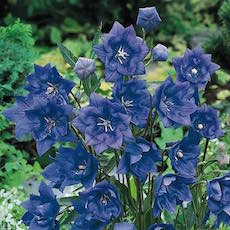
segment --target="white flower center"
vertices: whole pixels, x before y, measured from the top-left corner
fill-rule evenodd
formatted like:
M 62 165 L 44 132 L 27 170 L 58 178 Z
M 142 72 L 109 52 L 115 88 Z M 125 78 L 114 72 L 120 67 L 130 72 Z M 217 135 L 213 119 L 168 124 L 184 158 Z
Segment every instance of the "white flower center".
M 121 98 L 121 102 L 122 104 L 125 108 L 127 111 L 127 107 L 133 107 L 133 100 L 126 100 L 126 102 L 123 95 Z
M 46 90 L 46 93 L 44 93 L 48 95 L 49 94 L 54 94 L 54 96 L 57 92 L 58 94 L 58 90 L 57 86 L 54 85 L 48 82 L 48 84 L 47 82 L 48 86 Z
M 85 173 L 87 167 L 87 163 L 84 159 L 84 162 L 80 165 L 78 167 L 75 173 L 75 175 L 76 175 L 80 174 Z
M 191 68 L 193 69 L 191 71 L 193 75 L 196 75 L 198 72 L 199 71 L 195 68 Z
M 100 199 L 100 201 L 102 204 L 103 205 L 107 205 L 110 199 L 108 195 L 104 194 Z
M 104 119 L 100 117 L 99 116 L 99 120 L 102 121 L 96 124 L 99 126 L 104 126 L 105 130 L 105 132 L 108 132 L 109 128 L 111 131 L 115 131 L 114 130 L 111 124 L 111 121 Z
M 178 158 L 182 158 L 183 156 L 183 151 L 179 149 L 175 157 L 176 161 L 178 161 Z
M 123 65 L 123 60 L 124 60 L 130 55 L 128 53 L 124 51 L 124 50 L 120 45 L 120 48 L 118 50 L 116 56 L 115 54 L 115 58 L 117 58 L 121 65 L 122 63 Z
M 202 127 L 204 127 L 202 123 L 199 123 L 198 125 L 198 129 L 200 129 L 200 130 L 204 128 Z
M 171 101 L 165 96 L 164 99 L 163 99 L 166 106 L 166 109 L 169 113 L 171 111 L 171 107 L 175 104 Z
M 52 128 L 56 126 L 56 124 L 55 120 L 54 120 L 50 118 L 44 117 L 46 118 L 44 118 L 48 125 L 48 133 L 51 133 L 52 132 Z

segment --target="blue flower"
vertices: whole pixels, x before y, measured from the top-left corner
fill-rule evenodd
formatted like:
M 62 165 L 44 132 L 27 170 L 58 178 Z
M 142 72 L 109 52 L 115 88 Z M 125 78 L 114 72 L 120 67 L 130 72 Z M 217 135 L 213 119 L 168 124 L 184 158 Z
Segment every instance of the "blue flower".
M 31 127 L 25 114 L 25 110 L 27 110 L 31 108 L 33 103 L 33 98 L 29 96 L 30 97 L 17 96 L 15 105 L 14 105 L 10 108 L 4 111 L 3 114 L 7 119 L 13 121 L 16 125 L 15 130 L 16 138 L 18 139 L 24 135 L 29 133 L 31 131 Z
M 145 43 L 141 38 L 136 36 L 136 33 L 132 25 L 126 28 L 124 28 L 119 22 L 115 22 L 110 32 L 102 37 L 102 44 L 94 46 L 94 50 L 99 58 L 105 65 L 105 73 L 106 81 L 113 82 L 117 81 L 122 79 L 124 75 L 140 75 L 145 74 L 145 67 L 143 61 L 147 54 L 148 54 L 149 50 Z
M 57 67 L 52 67 L 50 66 L 52 65 L 48 64 L 43 67 L 38 65 L 34 65 L 34 69 L 35 69 L 34 73 L 33 73 L 27 77 L 28 83 L 29 84 L 26 84 L 24 88 L 30 92 L 30 94 L 32 94 L 41 95 L 53 100 L 61 104 L 65 104 L 68 103 L 69 99 L 68 100 L 68 95 L 75 84 L 74 82 L 64 79 L 62 77 L 58 72 L 56 68 Z
M 150 31 L 157 27 L 160 23 L 162 21 L 156 9 L 156 7 L 147 7 L 143 8 L 139 8 L 139 11 L 136 24 L 142 27 L 148 31 Z
M 60 207 L 56 200 L 56 198 L 50 187 L 48 186 L 43 182 L 41 182 L 39 189 L 40 196 L 34 195 L 30 195 L 30 199 L 22 203 L 23 207 L 28 210 L 24 215 L 22 218 L 22 220 L 25 225 L 29 226 L 29 230 L 49 230 L 47 229 L 58 230 L 59 228 L 59 224 L 56 220 L 56 218 L 59 212 Z
M 141 137 L 137 137 L 135 141 L 130 142 L 125 148 L 125 151 L 119 163 L 117 173 L 125 174 L 130 173 L 136 177 L 143 183 L 144 183 L 147 177 L 148 173 L 155 172 L 157 172 L 156 162 L 161 160 L 162 159 L 160 153 L 154 144 L 147 141 L 143 138 Z
M 134 224 L 132 223 L 125 222 L 121 223 L 116 223 L 114 226 L 114 230 L 136 230 L 136 228 Z
M 76 139 L 74 135 L 71 132 L 69 128 L 69 119 L 72 113 L 73 108 L 69 105 L 59 105 L 52 101 L 43 100 L 43 99 L 39 97 L 34 100 L 33 108 L 25 111 L 25 114 L 30 124 L 32 133 L 37 145 L 37 150 L 40 156 L 47 151 L 54 144 L 59 141 L 63 142 L 70 141 L 75 141 Z
M 124 112 L 131 116 L 131 121 L 134 125 L 138 126 L 143 127 L 146 125 L 146 120 L 147 120 L 150 108 L 150 95 L 147 89 L 146 88 L 146 83 L 145 81 L 133 79 L 134 80 L 116 82 L 115 86 L 114 84 L 113 92 L 112 96 L 114 101 L 119 103 L 123 106 L 124 110 Z
M 179 173 L 181 175 L 188 175 L 195 176 L 196 172 L 197 163 L 200 152 L 200 149 L 199 144 L 194 144 L 192 140 L 187 136 L 181 141 L 175 142 L 168 150 L 168 154 L 171 161 L 172 168 L 173 168 L 175 172 Z
M 125 114 L 122 106 L 117 103 L 113 102 L 94 93 L 92 93 L 90 97 L 90 102 L 88 106 L 79 110 L 78 116 L 72 122 L 75 127 L 81 132 L 85 135 L 86 143 L 88 145 L 92 145 L 97 153 L 100 153 L 109 148 L 120 149 L 124 140 L 132 138 L 132 134 L 129 126 L 131 119 L 129 115 Z
M 230 173 L 228 173 L 222 177 L 215 178 L 215 179 L 209 182 L 207 187 L 208 199 L 208 207 L 210 211 L 210 213 L 216 216 L 216 220 L 215 224 L 218 229 L 219 226 L 222 222 L 227 225 L 230 226 Z
M 177 57 L 173 59 L 173 64 L 175 69 L 177 73 L 177 80 L 180 82 L 190 82 L 194 87 L 198 87 L 199 88 L 204 89 L 207 83 L 207 82 L 211 80 L 211 77 L 214 73 L 220 66 L 212 62 L 211 61 L 211 55 L 209 54 L 204 54 L 203 51 L 200 46 L 196 46 L 193 50 L 187 49 L 183 57 Z
M 170 224 L 152 224 L 154 225 L 150 226 L 148 230 L 174 230 L 174 226 Z
M 219 137 L 223 135 L 223 131 L 221 130 L 220 123 L 219 118 L 218 120 L 217 110 L 210 108 L 206 105 L 201 106 L 203 107 L 198 108 L 196 112 L 195 112 L 191 115 L 191 119 L 192 121 L 191 126 L 193 129 L 193 130 L 197 132 L 197 134 L 203 137 L 210 139 L 214 139 Z
M 58 189 L 63 192 L 64 188 L 67 186 L 76 184 L 81 183 L 86 189 L 92 186 L 97 174 L 98 167 L 98 163 L 96 158 L 91 155 L 93 154 L 88 153 L 83 146 L 82 142 L 79 142 L 76 149 L 66 148 L 61 147 L 59 150 L 53 163 L 46 167 L 42 174 L 47 180 L 51 181 L 51 186 Z
M 8 119 L 16 122 L 16 133 L 18 138 L 22 135 L 27 133 L 31 133 L 36 141 L 38 154 L 41 155 L 44 153 L 53 145 L 58 141 L 75 141 L 76 139 L 74 135 L 70 132 L 69 125 L 69 118 L 73 110 L 72 106 L 68 105 L 59 105 L 54 101 L 50 101 L 45 98 L 41 97 L 35 97 L 31 98 L 30 95 L 28 98 L 20 97 L 17 98 L 17 104 L 4 112 L 4 116 Z M 22 130 L 18 129 L 22 128 Z
M 79 199 L 74 204 L 76 212 L 80 214 L 75 221 L 74 226 L 77 227 L 73 229 L 101 229 L 103 225 L 109 224 L 112 219 L 120 217 L 121 211 L 121 205 L 120 196 L 116 187 L 105 180 L 95 185 L 96 186 L 92 188 L 81 193 Z M 98 228 L 88 228 L 94 225 L 98 226 Z
M 103 222 L 97 219 L 96 218 L 93 213 L 82 213 L 84 214 L 78 213 L 77 218 L 72 227 L 72 230 L 100 230 L 104 229 L 104 227 L 108 224 L 107 222 Z
M 87 79 L 90 75 L 94 73 L 96 67 L 95 65 L 95 61 L 92 59 L 83 57 L 79 57 L 75 65 L 74 70 L 78 77 L 82 80 L 83 80 Z
M 161 44 L 157 44 L 153 49 L 152 52 L 154 62 L 155 61 L 167 61 L 169 54 L 168 48 L 165 46 Z
M 158 217 L 161 213 L 163 209 L 165 209 L 169 212 L 176 214 L 176 205 L 180 205 L 184 201 L 188 202 L 192 200 L 192 195 L 189 189 L 188 185 L 194 183 L 195 179 L 191 177 L 184 176 L 180 176 L 176 174 L 165 174 L 167 175 L 157 177 L 155 183 L 155 198 L 153 211 L 153 215 Z
M 190 125 L 191 123 L 190 115 L 197 109 L 193 96 L 194 92 L 193 88 L 191 88 L 189 83 L 185 83 L 175 84 L 170 76 L 161 84 L 162 85 L 157 88 L 153 97 L 153 105 L 160 117 L 165 127 L 172 127 L 176 128 L 182 125 Z

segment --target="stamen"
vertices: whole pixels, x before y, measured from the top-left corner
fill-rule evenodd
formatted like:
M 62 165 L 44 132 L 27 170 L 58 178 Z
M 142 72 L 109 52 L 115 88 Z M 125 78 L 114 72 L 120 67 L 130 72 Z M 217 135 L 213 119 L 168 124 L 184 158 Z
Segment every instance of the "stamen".
M 100 198 L 100 202 L 104 205 L 107 205 L 110 199 L 111 198 L 107 195 L 105 194 Z
M 177 157 L 182 158 L 183 156 L 183 151 L 182 150 L 178 150 L 177 155 Z
M 48 125 L 48 133 L 50 134 L 52 132 L 52 128 L 56 126 L 56 124 L 55 120 L 54 120 L 50 118 L 44 117 L 44 118 Z
M 125 102 L 124 97 L 124 96 L 121 97 L 121 101 L 122 105 L 126 108 L 124 109 L 127 110 L 127 107 L 133 107 L 133 100 L 126 100 Z
M 200 130 L 204 128 L 202 127 L 204 127 L 202 123 L 199 123 L 198 125 L 198 129 L 200 129 Z
M 192 68 L 192 70 L 191 70 L 193 75 L 196 75 L 198 71 L 196 68 Z
M 120 45 L 120 48 L 118 50 L 116 56 L 115 54 L 115 58 L 117 58 L 121 65 L 122 63 L 123 65 L 123 60 L 124 60 L 130 55 L 128 53 L 124 51 L 124 50 Z
M 75 173 L 75 175 L 85 173 L 87 167 L 87 163 L 85 159 L 84 162 L 80 165 L 78 167 Z
M 54 96 L 57 92 L 58 94 L 58 90 L 57 86 L 55 86 L 49 82 L 47 83 L 48 85 L 45 95 L 46 93 L 47 95 L 50 94 L 54 94 Z
M 100 122 L 96 124 L 99 126 L 104 126 L 105 130 L 105 132 L 109 132 L 108 131 L 109 128 L 111 131 L 115 131 L 114 130 L 111 124 L 111 121 L 104 119 L 100 117 L 99 116 L 99 120 L 103 122 Z

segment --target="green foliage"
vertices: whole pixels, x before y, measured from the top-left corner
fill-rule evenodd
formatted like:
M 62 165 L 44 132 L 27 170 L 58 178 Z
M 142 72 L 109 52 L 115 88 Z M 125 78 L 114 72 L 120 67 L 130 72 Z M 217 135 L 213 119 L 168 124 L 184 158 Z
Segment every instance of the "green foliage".
M 219 64 L 222 64 L 222 66 L 227 67 L 230 60 L 229 54 L 230 52 L 230 46 L 229 42 L 230 38 L 230 0 L 229 0 L 220 1 L 223 3 L 218 11 L 219 18 L 221 23 L 221 27 L 216 30 L 215 33 L 212 34 L 207 42 L 205 42 L 204 46 L 206 50 L 214 55 Z
M 5 27 L 0 27 L 0 100 L 1 104 L 0 109 L 0 172 L 0 187 L 8 188 L 9 187 L 18 186 L 27 179 L 32 176 L 36 176 L 40 173 L 41 169 L 37 162 L 33 166 L 27 163 L 26 156 L 28 159 L 28 154 L 24 151 L 18 150 L 14 138 L 11 127 L 8 121 L 3 117 L 2 112 L 13 103 L 13 95 L 22 94 L 26 76 L 30 73 L 33 67 L 32 63 L 36 56 L 33 46 L 34 45 L 34 41 L 32 37 L 32 27 L 17 20 L 15 23 Z
M 165 149 L 165 146 L 167 142 L 171 142 L 181 140 L 183 136 L 183 132 L 181 128 L 176 129 L 170 128 L 164 128 L 163 124 L 161 123 L 160 122 L 161 132 L 161 137 L 155 138 L 156 143 L 158 144 L 161 149 Z
M 22 86 L 24 83 L 25 77 L 32 69 L 32 63 L 35 57 L 35 54 L 33 48 L 34 41 L 32 38 L 32 29 L 30 25 L 23 24 L 18 19 L 15 23 L 6 27 L 0 27 L 0 76 L 1 74 L 0 83 L 0 102 L 6 97 L 10 97 L 16 94 L 20 94 L 22 91 Z

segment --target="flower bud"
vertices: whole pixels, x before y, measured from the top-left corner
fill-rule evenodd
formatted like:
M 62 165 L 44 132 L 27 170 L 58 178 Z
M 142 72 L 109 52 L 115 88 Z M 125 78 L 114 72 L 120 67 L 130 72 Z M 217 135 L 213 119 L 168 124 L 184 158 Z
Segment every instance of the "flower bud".
M 153 49 L 152 54 L 153 52 L 153 60 L 156 61 L 166 61 L 168 59 L 169 53 L 168 48 L 161 44 L 157 44 Z
M 94 73 L 95 69 L 95 61 L 92 59 L 83 57 L 79 57 L 79 58 L 75 65 L 74 70 L 77 75 L 81 80 L 85 80 L 86 79 L 93 73 Z

